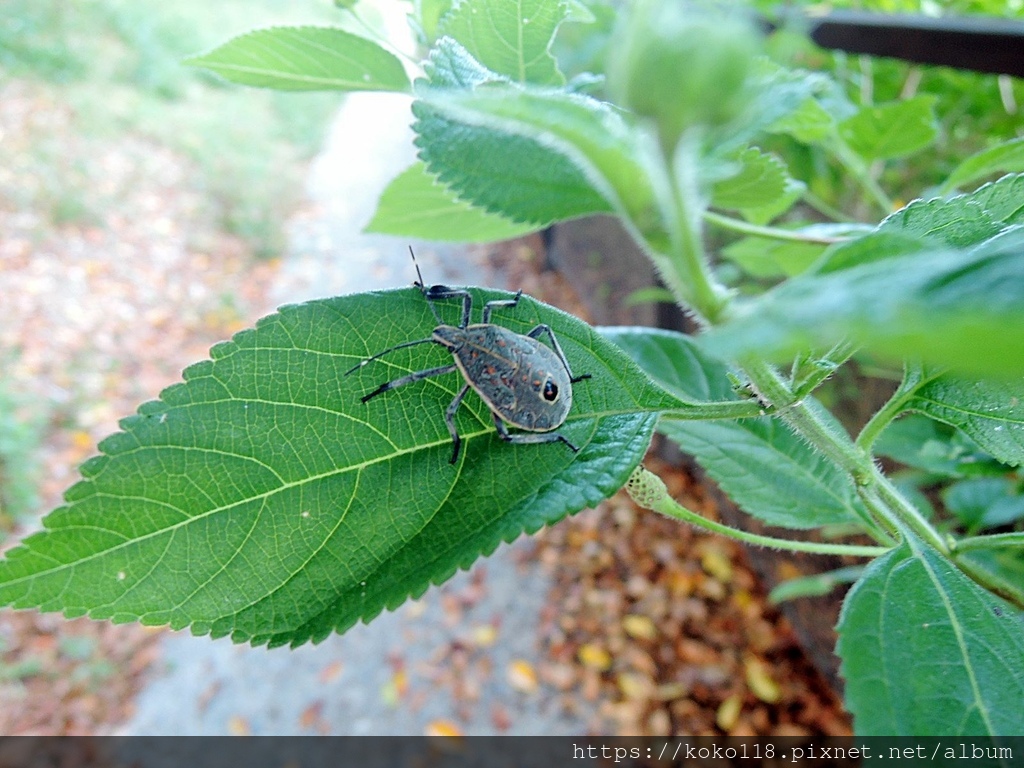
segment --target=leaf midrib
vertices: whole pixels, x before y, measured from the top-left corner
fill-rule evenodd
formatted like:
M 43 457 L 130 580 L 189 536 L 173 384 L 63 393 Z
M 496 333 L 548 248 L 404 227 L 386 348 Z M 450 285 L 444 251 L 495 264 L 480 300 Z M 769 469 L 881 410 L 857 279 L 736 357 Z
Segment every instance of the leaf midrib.
M 0 587 L 11 587 L 25 582 L 29 583 L 45 575 L 49 576 L 113 553 L 125 547 L 173 532 L 190 524 L 245 504 L 269 498 L 278 493 L 313 482 L 344 474 L 354 470 L 360 471 L 381 462 L 393 460 L 401 456 L 451 443 L 451 437 L 447 436 L 435 441 L 421 443 L 363 462 L 336 469 L 283 484 L 270 490 L 193 515 L 162 500 L 139 497 L 149 502 L 153 502 L 167 506 L 188 517 L 179 523 L 133 538 L 125 542 L 67 563 L 62 563 L 50 569 L 38 571 L 26 576 L 0 582 Z M 620 409 L 591 412 L 567 419 L 566 423 L 646 412 L 655 412 L 659 409 Z M 465 442 L 497 431 L 493 427 L 478 430 L 461 437 Z M 70 532 L 76 530 L 79 526 L 71 525 L 48 531 Z M 124 454 L 147 449 L 154 446 L 141 446 Z M 128 498 L 120 495 L 107 494 L 115 498 Z M 22 546 L 33 552 L 27 544 Z

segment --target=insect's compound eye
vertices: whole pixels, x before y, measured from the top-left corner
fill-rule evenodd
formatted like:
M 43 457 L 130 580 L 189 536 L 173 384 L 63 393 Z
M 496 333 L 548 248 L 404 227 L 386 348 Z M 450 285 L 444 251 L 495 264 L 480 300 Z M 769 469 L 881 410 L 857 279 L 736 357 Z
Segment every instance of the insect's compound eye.
M 553 402 L 558 396 L 558 387 L 549 378 L 544 384 L 542 392 L 542 395 L 546 401 Z

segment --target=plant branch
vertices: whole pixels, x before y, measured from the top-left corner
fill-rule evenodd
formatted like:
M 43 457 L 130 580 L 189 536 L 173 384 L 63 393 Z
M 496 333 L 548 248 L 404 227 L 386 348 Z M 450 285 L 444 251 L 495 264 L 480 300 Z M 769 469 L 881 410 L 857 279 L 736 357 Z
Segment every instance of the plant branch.
M 882 211 L 886 216 L 894 210 L 894 204 L 872 175 L 868 167 L 848 146 L 837 134 L 831 143 L 831 147 L 835 156 Z
M 937 377 L 939 373 L 928 375 L 920 363 L 907 362 L 904 366 L 903 378 L 893 395 L 870 419 L 862 429 L 855 442 L 863 451 L 870 451 L 875 441 L 888 424 L 905 410 L 906 406 L 920 387 Z
M 1008 548 L 1024 548 L 1024 532 L 1011 532 L 1006 533 L 971 537 L 954 541 L 950 548 L 956 553 L 974 550 Z
M 756 225 L 742 220 L 724 216 L 705 210 L 703 217 L 705 221 L 731 231 L 746 235 L 766 238 L 776 240 L 828 245 L 847 241 L 853 239 L 852 237 L 837 237 L 818 235 L 809 235 L 796 230 L 789 230 L 773 227 Z
M 671 497 L 663 481 L 641 465 L 636 468 L 626 484 L 627 491 L 635 503 L 642 507 L 690 524 L 749 544 L 783 550 L 833 555 L 844 555 L 862 557 L 877 557 L 889 551 L 888 547 L 833 544 L 817 542 L 796 541 L 753 534 L 710 520 L 684 507 Z
M 729 292 L 714 276 L 704 249 L 701 231 L 701 214 L 705 207 L 699 189 L 699 141 L 696 135 L 685 133 L 678 143 L 671 158 L 662 151 L 659 156 L 659 168 L 672 210 L 666 211 L 671 237 L 671 261 L 677 272 L 689 288 L 692 307 L 708 324 L 713 324 L 720 319 L 729 300 Z
M 770 411 L 754 400 L 737 400 L 720 402 L 701 402 L 689 404 L 684 408 L 663 411 L 660 415 L 662 419 L 678 421 L 712 420 L 754 418 L 766 415 Z

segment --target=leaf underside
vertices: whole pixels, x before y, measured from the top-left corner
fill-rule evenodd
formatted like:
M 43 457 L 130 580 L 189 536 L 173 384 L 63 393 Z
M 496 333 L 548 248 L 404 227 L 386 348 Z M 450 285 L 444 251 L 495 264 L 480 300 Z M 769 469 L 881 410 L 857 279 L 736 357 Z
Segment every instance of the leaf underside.
M 1024 725 L 1020 703 L 1024 698 L 1024 633 L 1024 614 L 982 589 L 942 557 L 914 539 L 874 561 L 846 598 L 839 624 L 840 639 L 837 649 L 847 683 L 846 702 L 854 716 L 855 731 L 860 735 L 1013 735 L 1021 733 Z

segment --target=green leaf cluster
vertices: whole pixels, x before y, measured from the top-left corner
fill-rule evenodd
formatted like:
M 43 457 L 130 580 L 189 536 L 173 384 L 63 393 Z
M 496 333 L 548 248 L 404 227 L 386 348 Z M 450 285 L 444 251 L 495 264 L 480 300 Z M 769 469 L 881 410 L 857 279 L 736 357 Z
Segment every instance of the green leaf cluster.
M 390 184 L 369 227 L 376 232 L 467 242 L 513 237 L 554 223 L 596 214 L 615 216 L 654 263 L 666 289 L 703 327 L 698 337 L 650 329 L 595 329 L 526 297 L 493 321 L 521 335 L 542 323 L 551 326 L 575 372 L 592 376 L 574 385 L 572 411 L 560 430 L 576 445 L 510 445 L 500 440 L 485 402 L 471 393 L 455 419 L 465 447 L 454 465 L 443 413 L 466 382 L 456 371 L 360 401 L 380 383 L 452 363 L 451 353 L 434 345 L 403 346 L 345 376 L 358 362 L 395 345 L 428 338 L 438 321 L 417 289 L 361 294 L 285 308 L 221 346 L 108 438 L 44 529 L 0 560 L 0 600 L 15 606 L 173 626 L 272 646 L 314 641 L 401 604 L 499 545 L 599 501 L 630 480 L 635 499 L 652 509 L 759 545 L 877 558 L 864 567 L 782 589 L 792 596 L 855 579 L 838 626 L 848 705 L 860 734 L 999 735 L 1023 729 L 1024 511 L 1024 178 L 1020 137 L 1000 133 L 937 162 L 943 138 L 959 135 L 949 103 L 952 81 L 929 72 L 896 88 L 891 64 L 865 62 L 856 79 L 838 58 L 814 73 L 789 64 L 808 50 L 782 33 L 760 53 L 731 49 L 747 101 L 711 117 L 680 103 L 687 120 L 666 120 L 604 91 L 601 49 L 610 43 L 613 13 L 578 3 L 421 0 L 413 13 L 423 61 L 406 67 L 385 44 L 338 29 L 282 28 L 252 32 L 190 62 L 248 86 L 410 92 L 418 161 Z M 655 428 L 694 457 L 741 509 L 772 527 L 820 531 L 821 542 L 754 536 L 688 512 L 636 469 Z M 829 381 L 850 359 L 899 380 L 891 397 L 853 434 L 829 409 Z M 560 58 L 556 37 L 590 23 L 595 29 L 588 54 Z M 472 288 L 474 306 L 510 295 Z M 871 547 L 834 540 L 845 531 L 873 540 Z M 634 85 L 636 56 L 615 63 Z M 443 316 L 454 323 L 457 302 L 438 301 Z M 883 473 L 877 457 L 900 463 Z

